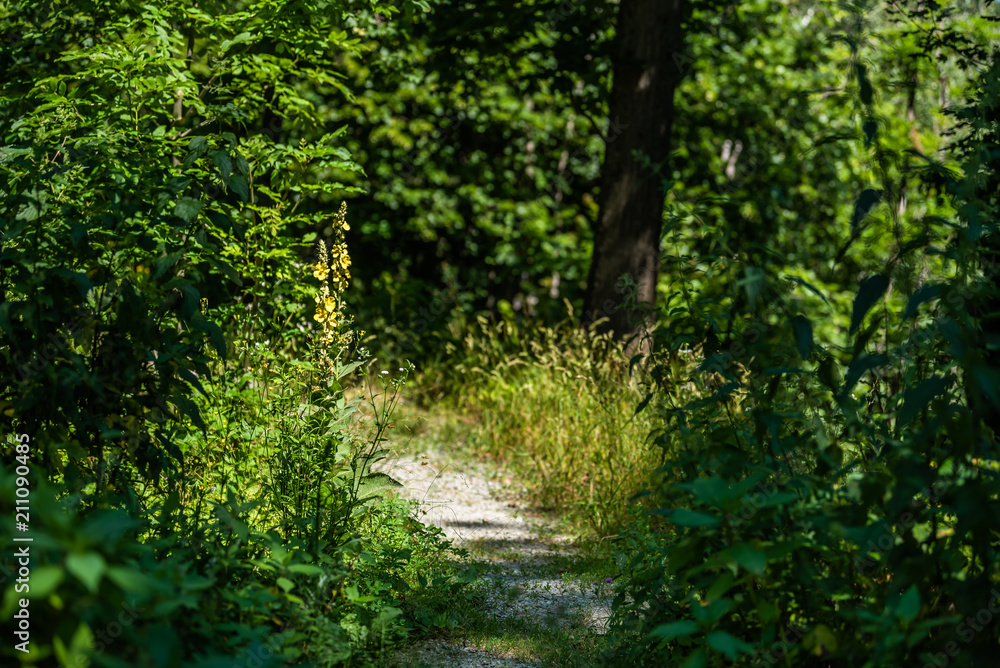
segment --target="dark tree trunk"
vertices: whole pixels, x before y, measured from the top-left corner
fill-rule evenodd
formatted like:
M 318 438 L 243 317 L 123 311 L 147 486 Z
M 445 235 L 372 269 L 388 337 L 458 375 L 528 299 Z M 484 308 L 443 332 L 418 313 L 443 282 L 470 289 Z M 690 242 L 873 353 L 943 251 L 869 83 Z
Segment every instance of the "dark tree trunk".
M 674 91 L 681 77 L 684 62 L 682 22 L 685 9 L 685 0 L 622 0 L 617 21 L 612 90 L 609 107 L 610 124 L 600 182 L 599 213 L 594 229 L 594 245 L 584 305 L 584 325 L 605 317 L 610 321 L 601 326 L 602 331 L 612 330 L 618 339 L 631 339 L 644 331 L 645 316 L 625 309 L 626 294 L 620 278 L 627 273 L 637 285 L 636 301 L 647 309 L 655 303 L 664 192 L 662 180 L 652 169 L 663 168 L 670 149 Z

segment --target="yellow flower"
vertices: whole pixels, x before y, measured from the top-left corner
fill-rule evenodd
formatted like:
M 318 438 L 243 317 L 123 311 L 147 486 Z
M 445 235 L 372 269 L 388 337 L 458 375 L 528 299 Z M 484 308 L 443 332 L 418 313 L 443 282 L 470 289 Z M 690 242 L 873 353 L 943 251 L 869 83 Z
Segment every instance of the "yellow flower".
M 324 306 L 326 311 L 331 312 L 335 311 L 337 306 L 337 302 L 335 298 L 331 297 L 327 297 L 324 301 Z
M 314 268 L 313 275 L 319 280 L 325 280 L 329 272 L 329 268 L 325 264 L 321 263 L 317 263 Z
M 334 218 L 335 226 L 345 231 L 350 229 L 346 219 L 347 207 L 346 201 L 342 201 L 341 205 L 338 212 Z

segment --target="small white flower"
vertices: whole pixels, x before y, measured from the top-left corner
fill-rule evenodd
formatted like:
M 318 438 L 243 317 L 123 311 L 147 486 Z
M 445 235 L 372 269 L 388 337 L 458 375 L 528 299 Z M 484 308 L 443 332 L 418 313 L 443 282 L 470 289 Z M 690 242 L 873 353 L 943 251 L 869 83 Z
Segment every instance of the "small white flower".
M 389 372 L 386 370 L 382 370 L 380 373 L 383 375 L 387 375 Z
M 405 371 L 404 370 L 404 368 L 400 367 L 399 370 L 401 372 Z

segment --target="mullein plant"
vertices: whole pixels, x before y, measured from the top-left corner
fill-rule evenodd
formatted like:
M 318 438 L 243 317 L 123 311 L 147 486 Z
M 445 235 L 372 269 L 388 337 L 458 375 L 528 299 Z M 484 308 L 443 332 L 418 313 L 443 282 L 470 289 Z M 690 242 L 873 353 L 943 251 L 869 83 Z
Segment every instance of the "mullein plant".
M 328 250 L 323 240 L 318 241 L 318 257 L 313 269 L 313 276 L 320 281 L 320 293 L 315 297 L 316 307 L 314 318 L 321 327 L 317 343 L 316 352 L 317 362 L 323 372 L 328 375 L 334 372 L 334 364 L 330 356 L 330 349 L 341 349 L 350 342 L 352 333 L 345 325 L 345 318 L 343 312 L 343 294 L 349 285 L 351 261 L 343 234 L 350 229 L 347 219 L 347 204 L 343 201 L 333 221 L 334 238 Z

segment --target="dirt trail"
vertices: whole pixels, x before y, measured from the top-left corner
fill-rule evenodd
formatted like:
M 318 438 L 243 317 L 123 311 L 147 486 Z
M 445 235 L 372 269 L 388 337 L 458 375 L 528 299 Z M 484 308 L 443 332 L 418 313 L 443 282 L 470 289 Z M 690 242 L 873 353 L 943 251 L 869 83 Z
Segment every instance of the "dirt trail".
M 443 452 L 440 445 L 421 441 L 408 449 L 412 454 L 387 459 L 380 468 L 402 483 L 401 496 L 420 501 L 426 514 L 421 521 L 440 527 L 455 545 L 470 550 L 477 559 L 495 565 L 494 572 L 486 576 L 491 594 L 487 598 L 487 613 L 501 620 L 516 620 L 540 625 L 577 624 L 582 633 L 602 633 L 609 613 L 610 597 L 609 586 L 598 594 L 557 576 L 551 565 L 553 560 L 575 554 L 568 537 L 555 533 L 551 519 L 519 507 L 518 500 L 522 491 L 510 478 L 485 464 L 457 460 Z M 428 639 L 398 656 L 399 665 L 475 668 L 497 667 L 514 668 L 532 668 L 538 664 L 503 656 L 468 643 Z

